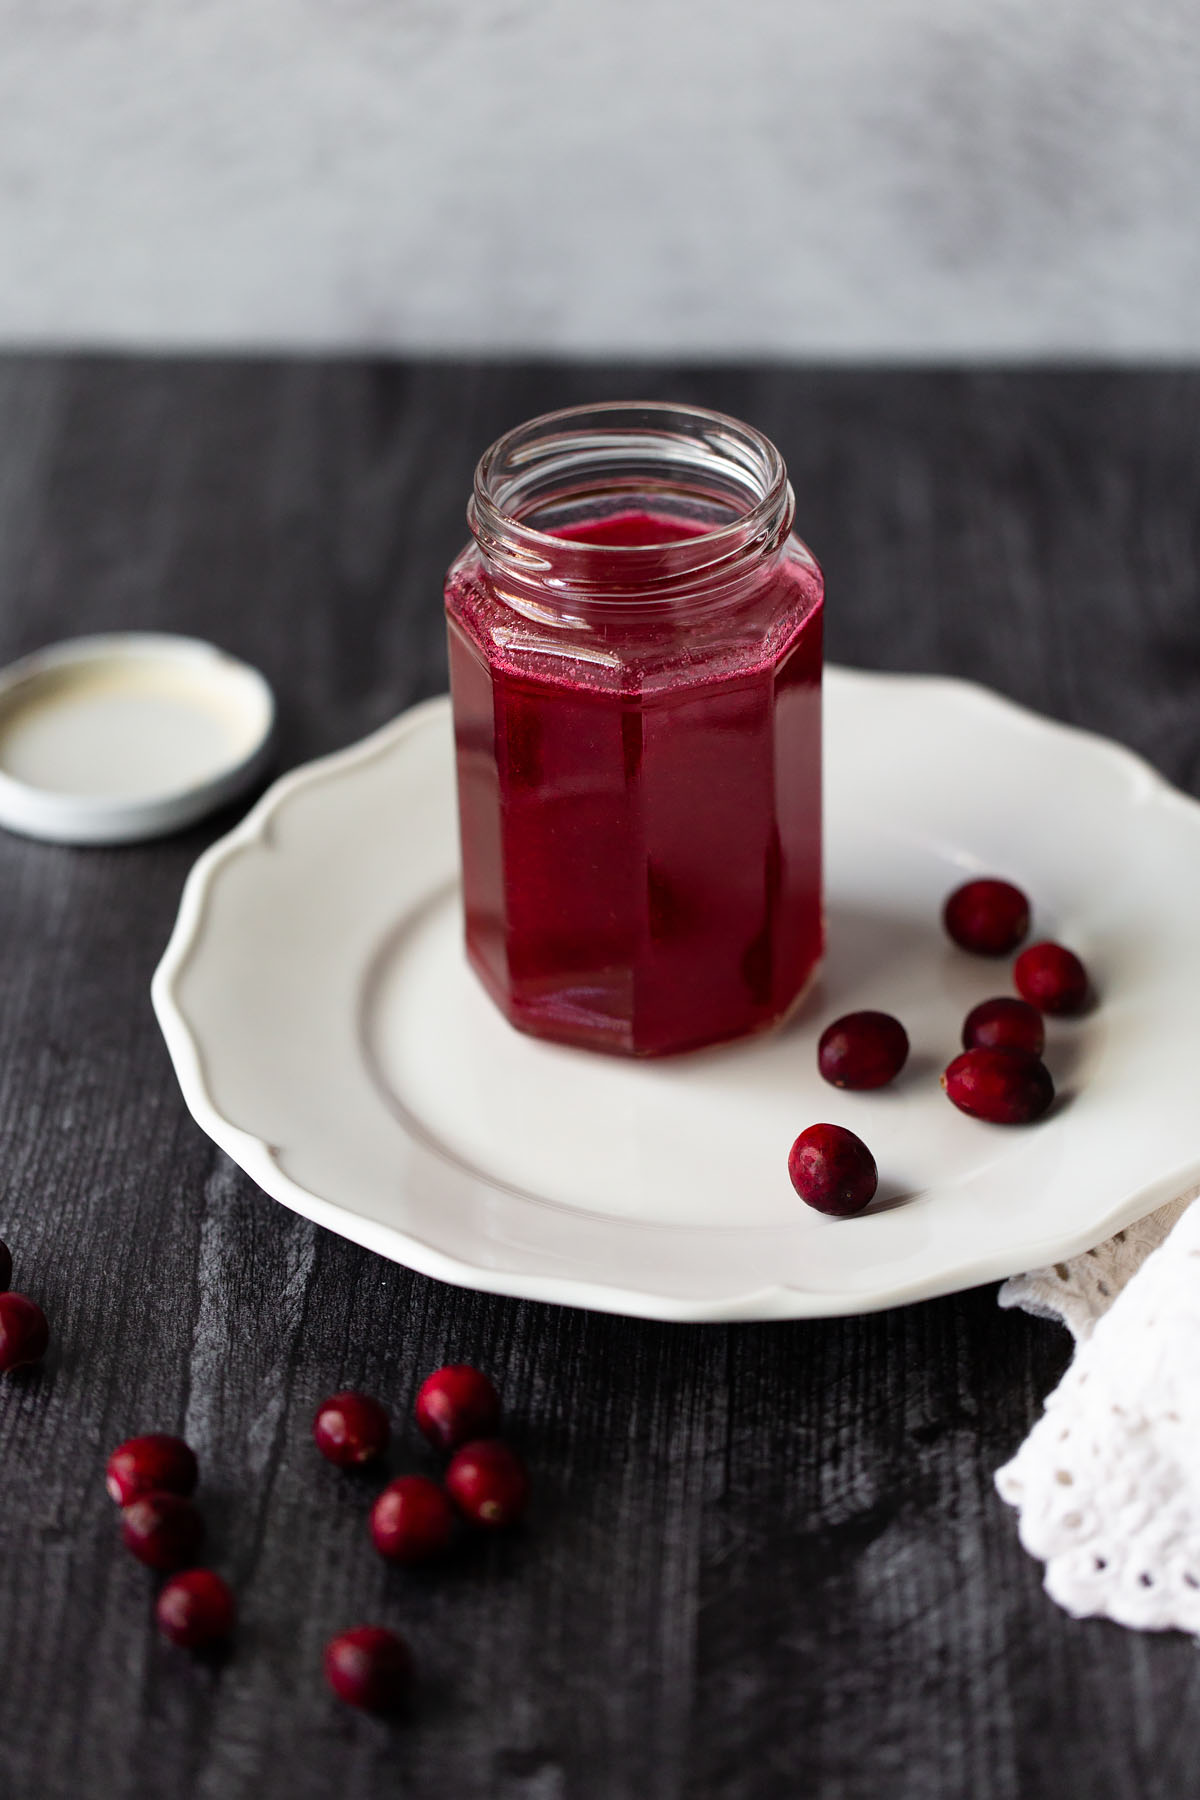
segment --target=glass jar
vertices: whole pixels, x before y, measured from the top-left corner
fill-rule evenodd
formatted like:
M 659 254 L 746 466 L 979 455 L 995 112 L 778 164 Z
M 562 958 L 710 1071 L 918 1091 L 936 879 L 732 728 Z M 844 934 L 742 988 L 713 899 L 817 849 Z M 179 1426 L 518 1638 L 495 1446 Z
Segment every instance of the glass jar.
M 446 601 L 457 763 L 467 955 L 487 990 L 515 1027 L 559 1042 L 636 1056 L 683 1051 L 771 1027 L 790 1013 L 822 956 L 820 705 L 823 580 L 813 556 L 790 531 L 795 502 L 779 452 L 752 427 L 697 407 L 612 403 L 534 418 L 499 439 L 479 461 L 468 516 L 474 539 L 447 572 Z

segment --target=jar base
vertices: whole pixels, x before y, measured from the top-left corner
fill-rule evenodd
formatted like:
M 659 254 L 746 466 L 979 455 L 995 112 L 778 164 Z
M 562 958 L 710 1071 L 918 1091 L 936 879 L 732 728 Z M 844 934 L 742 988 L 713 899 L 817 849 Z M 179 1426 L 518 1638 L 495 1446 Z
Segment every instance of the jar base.
M 818 955 L 796 994 L 781 1010 L 759 1017 L 749 1024 L 676 1042 L 635 1043 L 627 1021 L 606 1020 L 560 1002 L 556 1011 L 514 1001 L 468 942 L 465 946 L 468 962 L 492 1002 L 515 1030 L 546 1042 L 620 1058 L 651 1061 L 692 1054 L 781 1031 L 789 1025 L 811 995 L 824 963 L 824 950 Z

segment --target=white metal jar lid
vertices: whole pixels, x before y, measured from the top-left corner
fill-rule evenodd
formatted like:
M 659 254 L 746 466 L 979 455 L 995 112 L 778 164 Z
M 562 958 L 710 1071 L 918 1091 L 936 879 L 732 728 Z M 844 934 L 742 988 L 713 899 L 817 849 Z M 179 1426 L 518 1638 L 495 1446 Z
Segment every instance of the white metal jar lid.
M 0 670 L 0 824 L 28 836 L 68 843 L 116 844 L 158 836 L 189 824 L 246 789 L 263 768 L 275 722 L 273 691 L 259 672 L 203 641 L 176 635 L 134 632 L 80 638 L 47 648 Z

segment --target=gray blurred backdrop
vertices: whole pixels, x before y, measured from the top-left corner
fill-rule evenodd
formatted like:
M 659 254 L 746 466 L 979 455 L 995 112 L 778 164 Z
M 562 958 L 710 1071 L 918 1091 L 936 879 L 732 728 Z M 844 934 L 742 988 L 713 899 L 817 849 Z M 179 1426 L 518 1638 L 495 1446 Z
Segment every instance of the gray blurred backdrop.
M 0 343 L 652 352 L 860 357 L 1193 356 L 1200 348 L 1200 0 L 470 0 L 0 0 Z

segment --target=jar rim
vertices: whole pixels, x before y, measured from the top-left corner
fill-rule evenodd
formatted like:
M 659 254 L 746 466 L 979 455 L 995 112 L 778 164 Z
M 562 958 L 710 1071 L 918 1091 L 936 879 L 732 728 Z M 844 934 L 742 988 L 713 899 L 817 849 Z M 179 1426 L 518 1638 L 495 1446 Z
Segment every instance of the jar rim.
M 599 432 L 624 415 L 634 429 L 640 420 L 645 438 L 668 441 L 667 420 L 693 427 L 690 437 L 697 444 L 705 442 L 705 432 L 724 437 L 730 447 L 726 461 L 750 475 L 753 459 L 757 459 L 759 496 L 745 510 L 727 522 L 654 545 L 657 552 L 686 551 L 717 563 L 764 535 L 787 536 L 794 505 L 783 458 L 770 439 L 753 426 L 722 412 L 684 402 L 642 401 L 606 401 L 562 408 L 536 416 L 506 431 L 489 446 L 476 465 L 468 518 L 474 535 L 493 539 L 501 535 L 533 554 L 561 555 L 565 547 L 625 561 L 647 556 L 647 545 L 596 543 L 573 535 L 570 541 L 532 525 L 504 505 L 504 496 L 496 491 L 504 459 L 515 465 L 511 484 L 519 483 L 520 450 L 527 450 L 526 462 L 532 466 L 531 445 L 554 443 L 559 428 L 595 421 Z M 678 428 L 674 436 L 686 443 L 685 433 Z

